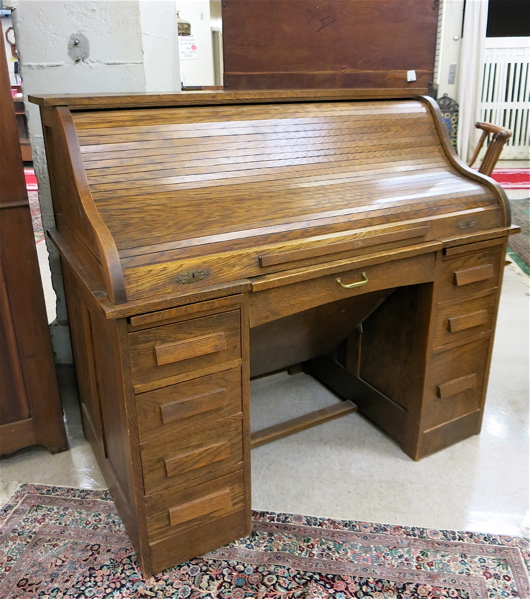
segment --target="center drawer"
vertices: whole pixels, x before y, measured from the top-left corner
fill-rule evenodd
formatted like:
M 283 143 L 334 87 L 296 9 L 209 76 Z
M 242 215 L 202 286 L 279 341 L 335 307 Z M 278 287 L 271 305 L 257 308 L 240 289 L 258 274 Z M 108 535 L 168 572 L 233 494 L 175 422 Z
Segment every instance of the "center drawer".
M 241 358 L 240 310 L 229 311 L 130 333 L 129 335 L 132 375 L 136 392 L 164 386 L 175 382 L 172 377 L 220 365 Z
M 361 268 L 352 269 L 345 266 L 332 274 L 292 283 L 269 287 L 261 282 L 253 282 L 253 293 L 249 296 L 250 314 L 250 327 L 256 327 L 274 320 L 347 298 L 382 290 L 388 290 L 398 287 L 424 283 L 434 280 L 435 266 L 435 256 L 433 252 L 409 258 L 374 264 Z

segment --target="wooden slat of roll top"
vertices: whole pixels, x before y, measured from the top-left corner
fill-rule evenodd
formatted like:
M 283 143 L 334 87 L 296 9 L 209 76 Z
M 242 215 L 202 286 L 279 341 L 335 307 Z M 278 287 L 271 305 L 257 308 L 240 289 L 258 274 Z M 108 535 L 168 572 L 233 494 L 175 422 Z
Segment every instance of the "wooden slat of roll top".
M 86 126 L 77 130 L 81 140 L 99 133 L 101 140 L 108 136 L 121 136 L 134 130 L 143 135 L 153 132 L 188 131 L 200 133 L 202 131 L 222 129 L 222 124 L 231 129 L 254 127 L 262 128 L 299 126 L 303 125 L 309 128 L 323 124 L 333 124 L 341 120 L 347 125 L 363 125 L 372 121 L 380 126 L 381 122 L 396 121 L 396 115 L 400 115 L 398 120 L 403 121 L 402 129 L 406 127 L 410 120 L 425 120 L 425 110 L 405 110 L 393 111 L 372 109 L 358 110 L 336 110 L 323 106 L 320 110 L 308 111 L 301 109 L 291 113 L 285 113 L 277 108 L 249 114 L 243 110 L 224 114 L 215 111 L 209 111 L 206 116 L 198 113 L 183 115 L 179 108 L 163 119 L 159 119 L 156 111 L 152 111 L 150 115 L 139 121 L 130 115 L 128 122 L 115 123 L 113 113 L 105 113 L 109 119 L 101 125 L 101 121 L 94 122 L 94 127 Z
M 261 141 L 262 145 L 271 142 L 283 141 L 287 143 L 294 138 L 299 141 L 308 140 L 314 142 L 324 139 L 331 139 L 335 141 L 354 139 L 371 141 L 371 133 L 375 135 L 374 139 L 387 139 L 392 143 L 411 136 L 419 128 L 418 135 L 434 133 L 434 127 L 428 121 L 417 119 L 405 127 L 398 125 L 392 120 L 384 122 L 372 121 L 346 123 L 341 127 L 339 121 L 308 126 L 302 123 L 290 126 L 263 127 L 256 125 L 252 127 L 236 128 L 229 123 L 221 123 L 224 127 L 206 129 L 202 131 L 194 130 L 178 131 L 165 129 L 161 132 L 157 131 L 146 133 L 139 132 L 131 127 L 127 135 L 100 137 L 95 130 L 94 135 L 80 139 L 82 155 L 104 152 L 120 152 L 136 148 L 139 141 L 147 148 L 174 147 L 203 146 L 209 149 L 214 144 L 231 145 L 237 143 L 252 143 Z
M 403 129 L 395 125 L 391 120 L 387 123 L 359 124 L 355 128 L 341 129 L 332 132 L 320 130 L 310 130 L 304 129 L 297 132 L 296 139 L 287 131 L 273 133 L 269 132 L 235 135 L 230 137 L 221 135 L 176 137 L 164 139 L 157 138 L 153 141 L 110 143 L 98 143 L 80 146 L 85 161 L 90 160 L 101 154 L 119 157 L 124 152 L 157 150 L 152 153 L 165 148 L 172 148 L 176 151 L 206 150 L 220 148 L 225 150 L 228 143 L 231 148 L 240 148 L 256 146 L 263 148 L 272 143 L 281 144 L 295 143 L 304 144 L 331 140 L 337 142 L 357 139 L 371 141 L 370 129 L 373 128 L 374 139 L 391 138 L 397 140 L 399 136 L 403 134 Z M 430 128 L 423 121 L 412 123 L 414 130 L 417 126 L 423 135 L 422 128 Z
M 245 148 L 235 149 L 230 146 L 225 146 L 214 151 L 196 151 L 176 152 L 170 155 L 153 153 L 148 156 L 136 156 L 127 160 L 121 158 L 119 164 L 108 164 L 115 161 L 85 162 L 85 169 L 91 171 L 98 169 L 97 173 L 88 172 L 89 176 L 94 176 L 110 178 L 115 177 L 122 178 L 126 175 L 144 172 L 157 176 L 157 171 L 170 170 L 175 171 L 182 168 L 215 166 L 220 165 L 227 165 L 231 166 L 241 163 L 247 165 L 252 165 L 264 161 L 283 160 L 310 157 L 334 157 L 338 160 L 350 158 L 366 151 L 366 146 L 364 142 L 349 142 L 338 143 L 326 140 L 309 146 L 305 144 L 295 145 L 288 143 L 278 148 L 271 146 L 263 148 Z M 432 143 L 429 137 L 419 137 L 415 139 L 405 140 L 396 145 L 396 149 L 419 148 L 426 147 Z M 387 147 L 388 140 L 374 140 L 370 145 L 372 153 L 381 147 Z
M 129 110 L 124 112 L 109 111 L 105 113 L 105 118 L 99 118 L 102 113 L 82 112 L 73 113 L 76 127 L 80 132 L 96 128 L 103 129 L 112 127 L 129 126 L 131 120 L 138 126 L 144 126 L 161 125 L 169 123 L 210 122 L 222 118 L 229 120 L 235 120 L 240 118 L 261 120 L 269 116 L 284 118 L 296 117 L 301 115 L 305 117 L 324 114 L 341 116 L 354 115 L 367 116 L 371 114 L 381 115 L 392 114 L 425 113 L 427 108 L 421 103 L 414 100 L 402 102 L 384 101 L 362 102 L 344 102 L 331 104 L 324 102 L 310 102 L 301 104 L 282 104 L 242 105 L 237 107 L 211 106 L 206 110 L 201 107 L 183 107 Z
M 392 188 L 386 188 L 378 195 L 364 182 L 359 183 L 343 182 L 339 190 L 333 186 L 316 186 L 312 189 L 274 190 L 269 193 L 255 194 L 233 194 L 231 198 L 234 204 L 234 211 L 238 213 L 243 211 L 242 220 L 234 229 L 248 228 L 249 224 L 256 218 L 260 221 L 256 226 L 269 225 L 294 213 L 297 203 L 301 205 L 300 216 L 318 214 L 326 211 L 374 204 L 374 209 L 387 202 L 414 203 L 423 198 L 427 201 L 435 197 L 448 197 L 455 194 L 463 195 L 464 199 L 479 195 L 489 197 L 477 186 L 463 184 L 457 187 L 452 181 L 445 181 L 422 195 L 422 185 L 403 182 Z M 213 200 L 206 195 L 190 190 L 188 194 L 180 193 L 174 190 L 174 196 L 168 199 L 168 209 L 184 211 L 180 215 L 204 212 L 205 220 L 213 220 L 216 214 L 224 215 L 224 220 L 233 221 L 233 215 L 227 214 Z M 109 215 L 123 208 L 118 201 L 109 201 L 98 205 L 101 214 Z M 262 219 L 259 209 L 268 202 L 280 210 L 266 219 Z M 158 211 L 163 204 L 165 198 L 161 198 L 161 203 L 155 202 L 155 196 L 151 195 L 153 203 L 146 209 L 148 214 Z M 129 196 L 130 205 L 126 211 L 132 211 L 137 204 L 135 200 Z M 192 198 L 195 203 L 193 207 L 186 206 L 188 198 Z M 144 207 L 141 198 L 137 205 Z
M 231 121 L 277 119 L 307 118 L 325 116 L 350 116 L 367 117 L 373 115 L 383 118 L 394 115 L 421 115 L 428 112 L 422 103 L 411 100 L 407 102 L 344 102 L 331 104 L 324 102 L 297 104 L 264 104 L 257 106 L 240 106 L 236 108 L 223 106 L 212 106 L 207 109 L 194 107 L 183 107 L 130 110 L 125 112 L 101 111 L 102 119 L 92 112 L 75 112 L 74 117 L 77 129 L 81 132 L 97 129 L 103 129 L 135 126 L 140 127 L 163 126 L 169 124 L 188 124 L 192 121 L 199 123 L 209 123 L 221 120 Z
M 423 198 L 427 201 L 434 197 L 444 196 L 448 194 L 461 194 L 464 198 L 476 195 L 490 196 L 479 187 L 467 182 L 459 182 L 449 179 L 443 180 L 426 191 L 420 181 L 396 182 L 394 187 L 373 184 L 371 188 L 368 182 L 341 182 L 340 186 L 326 185 L 315 185 L 308 189 L 274 190 L 270 193 L 242 194 L 233 194 L 231 198 L 235 205 L 233 209 L 237 212 L 248 210 L 260 217 L 257 206 L 269 201 L 278 206 L 280 213 L 274 214 L 263 220 L 268 223 L 277 221 L 281 214 L 289 214 L 296 208 L 295 203 L 300 203 L 300 215 L 320 213 L 324 207 L 321 202 L 326 202 L 326 210 L 339 209 L 359 201 L 360 205 L 373 204 L 376 210 L 380 204 L 391 201 L 405 203 L 414 202 Z M 181 209 L 189 214 L 196 213 L 201 209 L 214 211 L 205 213 L 206 220 L 211 220 L 213 216 L 220 208 L 215 200 L 215 187 L 211 196 L 205 193 L 180 192 L 174 189 L 167 189 L 172 193 L 170 197 L 159 197 L 160 203 L 156 202 L 156 194 L 149 194 L 151 202 L 148 210 L 159 210 L 167 201 L 167 208 L 172 210 Z M 113 210 L 122 208 L 117 201 L 100 202 L 99 193 L 94 191 L 100 214 L 109 213 Z M 120 193 L 115 189 L 116 197 L 121 195 L 127 198 L 131 211 L 136 204 L 135 194 Z M 254 219 L 249 215 L 242 214 L 243 221 L 236 225 L 236 229 L 240 229 Z M 193 206 L 188 206 L 186 199 L 192 197 L 197 203 Z M 138 206 L 146 205 L 145 198 L 139 197 Z M 429 179 L 425 177 L 424 182 L 430 183 Z M 231 220 L 231 214 L 224 214 Z M 138 181 L 138 188 L 143 188 Z
M 131 212 L 126 227 L 114 226 L 111 221 L 113 217 L 105 215 L 105 219 L 112 223 L 109 226 L 114 235 L 120 251 L 129 248 L 141 247 L 146 248 L 154 244 L 173 243 L 180 240 L 194 240 L 226 233 L 229 240 L 238 238 L 238 232 L 242 231 L 246 237 L 257 237 L 276 232 L 295 230 L 308 234 L 307 227 L 320 227 L 334 223 L 349 222 L 354 229 L 359 227 L 358 221 L 364 218 L 369 218 L 371 224 L 382 224 L 401 220 L 416 217 L 416 210 L 420 217 L 457 211 L 463 208 L 462 196 L 458 193 L 449 193 L 444 195 L 434 195 L 427 199 L 419 194 L 415 201 L 402 205 L 397 201 L 389 201 L 372 206 L 362 205 L 362 198 L 358 198 L 357 205 L 335 210 L 304 214 L 304 219 L 301 223 L 291 214 L 276 217 L 276 219 L 265 222 L 259 220 L 259 204 L 256 208 L 254 221 L 244 210 L 240 209 L 246 220 L 234 230 L 231 219 L 234 215 L 228 215 L 218 206 L 213 214 L 213 208 L 203 213 L 208 215 L 209 221 L 191 221 L 187 210 L 181 215 L 177 209 L 170 216 L 155 208 L 144 212 L 143 218 Z M 477 191 L 474 198 L 469 193 L 464 203 L 466 208 L 476 208 L 490 205 L 492 201 Z
M 373 124 L 378 131 L 383 129 L 384 123 L 374 120 L 372 124 L 368 118 L 360 123 L 358 117 L 346 117 L 339 119 L 335 117 L 309 119 L 302 118 L 247 121 L 219 121 L 208 123 L 183 125 L 169 125 L 157 127 L 144 127 L 139 131 L 134 127 L 120 128 L 120 133 L 113 132 L 112 129 L 104 130 L 105 135 L 96 130 L 88 130 L 84 135 L 79 137 L 82 146 L 133 142 L 140 138 L 150 141 L 156 141 L 166 139 L 179 139 L 209 137 L 231 138 L 246 135 L 259 135 L 264 133 L 281 134 L 297 134 L 301 132 L 322 132 L 326 134 L 335 130 L 355 130 L 369 126 Z M 414 119 L 411 123 L 403 123 L 400 130 L 405 132 L 415 124 L 425 120 Z
M 120 173 L 118 167 L 117 172 L 110 174 L 104 171 L 89 171 L 88 178 L 90 185 L 96 190 L 105 190 L 105 184 L 112 189 L 118 189 L 124 185 L 126 189 L 130 188 L 131 181 L 138 181 L 160 185 L 177 185 L 181 182 L 199 181 L 206 180 L 213 174 L 215 179 L 233 179 L 264 174 L 268 174 L 271 169 L 288 170 L 284 179 L 288 182 L 293 175 L 306 172 L 306 176 L 311 176 L 315 171 L 319 171 L 327 165 L 341 169 L 343 174 L 351 176 L 352 167 L 359 165 L 354 159 L 355 154 L 337 153 L 328 155 L 315 152 L 290 153 L 280 153 L 276 156 L 268 156 L 263 160 L 256 159 L 252 160 L 236 159 L 232 161 L 228 158 L 213 161 L 205 160 L 199 160 L 187 161 L 182 164 L 167 164 L 165 169 L 142 170 L 134 169 L 130 172 Z
M 318 163 L 295 166 L 254 169 L 236 173 L 223 171 L 216 173 L 206 173 L 194 175 L 186 175 L 177 179 L 173 178 L 173 183 L 152 181 L 152 187 L 148 190 L 140 190 L 128 185 L 127 194 L 128 198 L 138 195 L 151 197 L 158 192 L 206 188 L 216 188 L 214 193 L 220 192 L 219 188 L 231 187 L 225 191 L 230 194 L 238 190 L 235 186 L 241 186 L 242 190 L 256 192 L 264 189 L 262 183 L 266 184 L 265 189 L 269 189 L 271 185 L 278 185 L 281 190 L 291 186 L 295 188 L 313 186 L 312 183 L 326 183 L 328 177 L 336 173 L 343 176 L 352 177 L 363 171 L 363 165 L 345 161 L 325 164 Z M 116 195 L 113 190 L 97 189 L 92 189 L 97 201 L 108 199 L 112 200 Z M 429 161 L 436 153 L 426 150 L 425 167 L 429 168 L 433 166 Z M 400 163 L 393 162 L 387 165 L 389 169 Z M 407 155 L 420 161 L 423 157 Z M 369 171 L 371 166 L 367 163 L 364 170 Z M 249 186 L 258 185 L 259 189 L 253 189 Z M 88 175 L 88 181 L 92 180 L 92 175 Z M 329 184 L 340 183 L 340 181 L 333 181 Z M 281 181 L 285 182 L 285 187 L 281 185 Z M 377 176 L 383 173 L 373 173 Z
M 211 136 L 227 137 L 270 132 L 279 133 L 293 131 L 317 133 L 322 130 L 333 129 L 343 120 L 344 127 L 361 133 L 371 127 L 377 131 L 384 131 L 387 127 L 396 130 L 406 131 L 417 125 L 424 123 L 432 123 L 425 113 L 391 114 L 327 115 L 308 117 L 302 113 L 285 119 L 280 112 L 269 119 L 262 115 L 259 119 L 246 119 L 242 116 L 238 120 L 218 118 L 205 122 L 194 123 L 193 117 L 182 121 L 178 112 L 174 118 L 164 124 L 156 125 L 156 113 L 153 113 L 152 118 L 143 125 L 139 125 L 130 119 L 127 126 L 85 129 L 77 132 L 82 146 L 91 145 L 91 139 L 96 144 L 103 145 L 115 143 L 115 140 L 135 134 L 141 137 L 148 135 L 155 135 L 154 140 L 160 140 L 166 135 L 168 139 L 180 137 L 184 139 L 192 137 L 201 138 Z M 105 113 L 109 120 L 112 125 L 112 114 Z
M 240 231 L 252 230 L 252 235 L 265 234 L 270 227 L 293 224 L 297 229 L 301 229 L 300 218 L 316 226 L 323 224 L 322 219 L 344 218 L 350 215 L 366 215 L 373 219 L 398 209 L 403 217 L 412 210 L 427 206 L 438 213 L 449 206 L 462 210 L 462 194 L 448 189 L 444 193 L 442 189 L 425 197 L 420 190 L 415 194 L 410 194 L 366 204 L 363 193 L 344 193 L 341 197 L 343 202 L 335 205 L 331 202 L 326 206 L 326 196 L 312 197 L 312 205 L 303 197 L 305 203 L 297 219 L 295 205 L 298 196 L 283 194 L 278 196 L 269 208 L 277 210 L 274 216 L 264 221 L 260 210 L 267 206 L 267 201 L 257 197 L 256 203 L 235 204 L 233 211 L 228 212 L 216 203 L 211 204 L 207 199 L 193 208 L 173 203 L 169 214 L 156 206 L 152 206 L 139 214 L 134 212 L 134 206 L 130 206 L 124 224 L 119 222 L 120 207 L 100 211 L 112 232 L 120 250 L 129 247 L 150 245 L 151 240 L 161 243 L 183 239 L 230 233 L 234 234 Z M 492 202 L 479 190 L 472 190 L 467 193 L 465 206 L 470 208 L 487 205 Z M 233 224 L 239 219 L 238 225 Z
M 291 178 L 305 173 L 307 177 L 316 174 L 322 174 L 321 180 L 326 181 L 326 163 L 332 168 L 340 167 L 343 173 L 348 173 L 355 164 L 353 161 L 343 161 L 323 160 L 319 158 L 309 158 L 289 161 L 269 161 L 252 169 L 252 163 L 246 167 L 242 165 L 210 167 L 209 168 L 181 169 L 179 174 L 151 179 L 146 178 L 142 175 L 134 180 L 136 185 L 131 185 L 131 179 L 123 181 L 97 183 L 93 182 L 97 175 L 89 178 L 91 185 L 91 191 L 101 199 L 105 198 L 104 193 L 125 190 L 127 197 L 160 191 L 164 191 L 164 188 L 177 190 L 179 185 L 193 183 L 214 182 L 208 187 L 216 187 L 221 184 L 247 184 L 281 177 L 288 184 Z M 453 175 L 448 175 L 455 181 L 459 179 Z M 142 191 L 140 187 L 149 187 Z M 475 184 L 467 180 L 469 185 Z
M 229 178 L 240 177 L 249 177 L 247 170 L 252 174 L 267 173 L 272 169 L 288 169 L 285 179 L 287 184 L 297 173 L 306 172 L 304 179 L 306 181 L 321 169 L 325 169 L 324 175 L 331 174 L 325 166 L 351 178 L 352 173 L 361 172 L 356 163 L 350 159 L 345 159 L 348 154 L 338 153 L 325 155 L 314 152 L 294 153 L 285 152 L 272 159 L 268 157 L 262 161 L 259 157 L 245 161 L 243 157 L 231 159 L 227 157 L 211 160 L 199 160 L 187 161 L 182 164 L 163 164 L 159 166 L 155 163 L 152 170 L 144 169 L 139 165 L 135 167 L 125 168 L 116 167 L 115 173 L 107 173 L 105 169 L 88 173 L 89 183 L 100 190 L 102 185 L 112 185 L 115 180 L 117 186 L 122 182 L 139 181 L 150 181 L 160 184 L 167 179 L 188 180 L 190 177 L 213 173 L 219 173 L 225 175 Z M 295 172 L 289 173 L 292 168 L 302 167 Z M 367 167 L 364 172 L 371 170 Z M 423 170 L 419 167 L 415 170 Z M 360 178 L 360 174 L 354 178 Z
M 89 177 L 92 174 L 88 171 L 97 170 L 105 174 L 110 173 L 113 168 L 118 175 L 123 169 L 129 169 L 133 172 L 153 170 L 162 170 L 175 165 L 175 157 L 180 153 L 186 154 L 186 159 L 210 159 L 218 157 L 223 157 L 226 150 L 226 146 L 219 145 L 216 150 L 208 151 L 197 150 L 193 147 L 191 152 L 184 148 L 160 148 L 155 151 L 142 149 L 117 153 L 97 153 L 97 159 L 85 159 L 83 163 Z M 249 160 L 254 160 L 258 157 L 274 156 L 278 152 L 272 147 L 259 147 L 259 144 L 249 145 L 237 143 L 230 147 L 234 159 L 241 157 L 248 156 Z M 338 151 L 349 151 L 351 147 L 349 142 L 337 142 L 323 141 L 312 145 L 312 152 L 320 150 L 324 153 L 329 149 L 334 148 Z M 297 152 L 307 149 L 307 142 L 294 142 L 288 144 L 289 152 Z M 388 164 L 388 158 L 380 156 L 379 151 L 376 157 L 372 151 L 368 156 L 373 156 L 370 165 L 376 165 L 383 160 Z M 411 155 L 407 152 L 407 157 L 413 157 L 416 152 Z M 430 152 L 434 157 L 440 154 Z M 439 157 L 436 162 L 441 162 Z M 395 157 L 399 160 L 399 154 Z M 420 157 L 425 159 L 425 155 Z
M 188 139 L 186 140 L 165 140 L 158 144 L 151 143 L 139 144 L 133 149 L 117 149 L 113 146 L 107 146 L 107 150 L 94 151 L 90 153 L 84 152 L 83 163 L 87 171 L 96 168 L 105 168 L 132 164 L 136 161 L 144 165 L 146 157 L 155 162 L 169 161 L 173 165 L 172 159 L 181 154 L 194 157 L 199 156 L 210 158 L 220 152 L 225 153 L 227 149 L 227 142 L 210 140 L 206 145 L 203 139 L 199 140 Z M 278 148 L 262 139 L 254 139 L 245 142 L 235 141 L 230 142 L 230 150 L 233 156 L 246 155 L 251 156 L 273 154 L 277 152 Z M 343 133 L 332 139 L 319 137 L 311 140 L 311 146 L 313 150 L 330 148 L 345 149 L 349 148 L 352 141 L 359 141 L 364 138 L 370 143 L 369 135 L 364 133 L 357 135 Z M 282 136 L 275 139 L 278 144 L 288 146 L 291 151 L 307 149 L 309 140 L 305 137 L 293 139 L 288 136 Z M 374 133 L 373 140 L 385 139 L 385 133 Z M 87 146 L 83 149 L 93 149 L 95 146 Z M 424 134 L 420 129 L 420 136 Z
M 354 185 L 360 193 L 365 182 L 354 169 L 348 170 L 331 168 L 328 172 L 315 169 L 311 169 L 306 177 L 286 177 L 285 186 L 281 186 L 280 173 L 271 171 L 264 175 L 235 180 L 223 179 L 216 182 L 213 178 L 196 182 L 192 181 L 172 187 L 161 185 L 149 190 L 143 189 L 144 193 L 138 193 L 133 189 L 124 193 L 114 193 L 107 191 L 93 192 L 99 209 L 112 208 L 116 203 L 123 204 L 121 196 L 126 195 L 128 203 L 140 205 L 159 205 L 168 201 L 170 207 L 176 206 L 180 198 L 187 197 L 200 201 L 212 194 L 219 201 L 225 199 L 238 202 L 271 196 L 273 200 L 279 194 L 313 196 L 326 191 L 330 195 L 336 196 Z M 463 191 L 469 188 L 470 180 L 464 180 Z M 455 179 L 455 189 L 460 188 L 460 180 Z M 475 189 L 479 189 L 479 185 L 473 184 Z M 374 173 L 374 179 L 381 173 Z M 400 169 L 396 169 L 395 173 L 400 173 Z M 368 193 L 369 198 L 374 193 Z M 404 174 L 408 170 L 403 168 Z M 416 169 L 420 171 L 429 169 Z

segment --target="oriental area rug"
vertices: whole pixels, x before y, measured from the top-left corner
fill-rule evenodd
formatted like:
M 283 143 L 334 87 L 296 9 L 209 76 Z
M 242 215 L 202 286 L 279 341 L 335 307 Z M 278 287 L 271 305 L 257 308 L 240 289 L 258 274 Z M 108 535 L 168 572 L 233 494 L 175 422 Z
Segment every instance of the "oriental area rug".
M 520 233 L 512 236 L 509 241 L 509 255 L 527 275 L 530 275 L 530 168 L 501 168 L 494 169 L 492 176 L 504 189 L 509 200 L 512 216 L 512 223 L 518 225 L 521 229 Z
M 530 594 L 528 574 L 530 543 L 524 538 L 445 531 L 264 512 L 253 512 L 253 534 L 229 545 L 170 569 L 148 579 L 142 578 L 131 546 L 108 492 L 39 485 L 23 485 L 0 510 L 0 596 L 11 599 L 34 597 L 54 599 L 100 597 L 108 599 L 135 598 L 301 599 L 309 598 L 418 599 L 529 598 Z

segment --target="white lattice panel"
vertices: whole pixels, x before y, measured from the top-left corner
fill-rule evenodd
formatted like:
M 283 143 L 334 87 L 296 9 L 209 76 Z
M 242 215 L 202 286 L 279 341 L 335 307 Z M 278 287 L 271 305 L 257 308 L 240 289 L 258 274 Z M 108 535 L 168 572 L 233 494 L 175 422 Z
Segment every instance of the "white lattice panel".
M 481 120 L 509 128 L 514 134 L 503 150 L 502 160 L 530 160 L 530 38 L 487 38 L 486 45 L 481 100 Z

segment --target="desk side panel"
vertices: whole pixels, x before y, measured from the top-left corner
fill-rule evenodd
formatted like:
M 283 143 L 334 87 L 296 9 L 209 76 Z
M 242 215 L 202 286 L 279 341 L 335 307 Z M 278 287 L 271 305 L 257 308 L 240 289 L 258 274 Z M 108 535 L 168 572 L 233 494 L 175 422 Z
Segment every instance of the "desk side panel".
M 145 542 L 145 528 L 142 503 L 139 499 L 143 494 L 138 434 L 134 406 L 134 397 L 131 390 L 126 338 L 126 319 L 106 320 L 104 314 L 95 305 L 87 290 L 79 284 L 69 264 L 63 260 L 62 267 L 79 394 L 84 433 L 90 443 L 142 567 L 148 570 L 150 566 L 146 559 L 148 554 L 143 550 Z
M 79 151 L 79 143 L 69 110 L 63 106 L 56 108 L 42 108 L 41 112 L 48 167 L 56 227 L 66 242 L 72 249 L 94 279 L 102 281 L 102 286 L 111 300 L 121 304 L 126 298 L 122 271 L 115 243 L 108 229 L 95 207 L 87 182 Z

